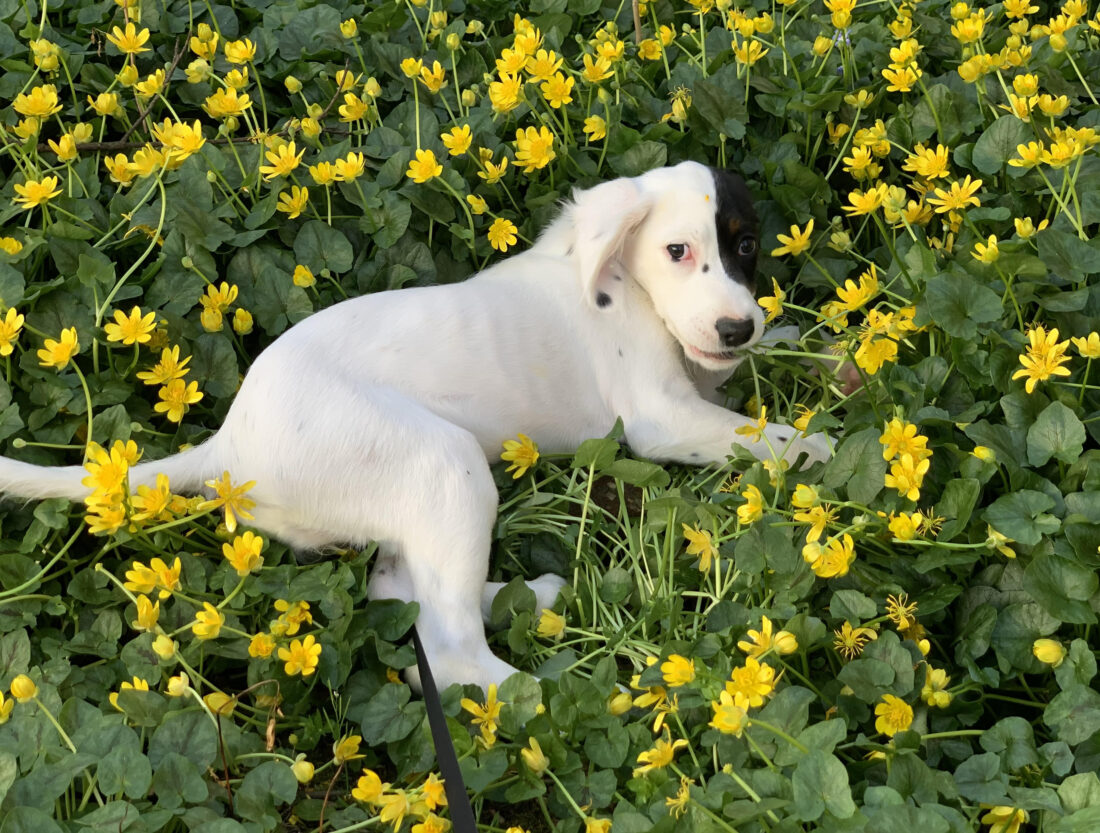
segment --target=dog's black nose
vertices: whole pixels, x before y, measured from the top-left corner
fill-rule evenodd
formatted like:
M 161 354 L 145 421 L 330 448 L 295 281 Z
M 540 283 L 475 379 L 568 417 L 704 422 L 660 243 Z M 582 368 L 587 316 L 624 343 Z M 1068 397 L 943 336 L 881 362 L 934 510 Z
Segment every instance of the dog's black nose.
M 736 347 L 744 344 L 751 339 L 754 333 L 754 322 L 750 319 L 721 318 L 716 323 L 716 329 L 723 346 L 730 348 Z

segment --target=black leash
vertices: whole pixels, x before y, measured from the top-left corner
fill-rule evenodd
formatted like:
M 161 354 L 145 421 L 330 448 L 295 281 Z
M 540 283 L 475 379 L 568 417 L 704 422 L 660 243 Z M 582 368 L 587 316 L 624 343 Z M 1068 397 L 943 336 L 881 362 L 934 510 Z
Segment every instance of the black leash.
M 454 833 L 477 833 L 477 825 L 462 776 L 437 689 L 418 633 L 414 625 L 412 632 L 421 684 L 428 720 L 437 754 L 437 758 L 447 800 Z

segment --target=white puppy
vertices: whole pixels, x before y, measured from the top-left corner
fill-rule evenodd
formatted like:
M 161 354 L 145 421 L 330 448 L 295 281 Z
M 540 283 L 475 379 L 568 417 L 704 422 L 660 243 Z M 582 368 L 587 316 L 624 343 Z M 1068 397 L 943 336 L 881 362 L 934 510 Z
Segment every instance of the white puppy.
M 736 176 L 689 162 L 581 190 L 530 250 L 508 258 L 463 283 L 384 292 L 339 303 L 290 328 L 254 361 L 220 431 L 199 447 L 131 469 L 131 489 L 166 472 L 175 491 L 195 491 L 227 470 L 235 482 L 254 480 L 255 527 L 299 549 L 378 541 L 380 554 L 371 579 L 370 596 L 419 602 L 418 630 L 438 682 L 498 683 L 516 669 L 492 655 L 485 638 L 481 611 L 500 587 L 485 582 L 498 498 L 488 463 L 499 458 L 502 441 L 526 432 L 547 452 L 571 452 L 585 439 L 605 435 L 620 416 L 633 453 L 658 460 L 700 464 L 725 462 L 748 419 L 713 403 L 715 390 L 764 331 L 761 311 L 753 296 L 757 223 L 745 184 Z M 81 498 L 82 467 L 46 468 L 0 458 L 0 490 L 12 496 Z M 789 426 L 770 425 L 764 430 L 770 445 L 793 462 L 801 453 L 820 461 L 830 453 L 824 440 L 802 438 Z M 542 606 L 549 606 L 563 582 L 546 575 L 532 583 Z M 747 446 L 755 453 L 769 457 L 765 442 Z

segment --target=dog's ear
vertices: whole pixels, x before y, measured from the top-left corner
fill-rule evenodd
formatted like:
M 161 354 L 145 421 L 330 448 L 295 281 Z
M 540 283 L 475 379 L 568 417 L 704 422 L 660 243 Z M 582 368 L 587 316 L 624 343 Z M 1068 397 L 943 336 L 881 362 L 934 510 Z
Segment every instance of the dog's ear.
M 624 276 L 618 273 L 614 260 L 621 251 L 628 237 L 644 219 L 650 207 L 649 199 L 631 178 L 621 178 L 603 183 L 574 195 L 573 220 L 573 246 L 583 292 L 588 302 L 601 309 L 612 309 L 622 298 Z

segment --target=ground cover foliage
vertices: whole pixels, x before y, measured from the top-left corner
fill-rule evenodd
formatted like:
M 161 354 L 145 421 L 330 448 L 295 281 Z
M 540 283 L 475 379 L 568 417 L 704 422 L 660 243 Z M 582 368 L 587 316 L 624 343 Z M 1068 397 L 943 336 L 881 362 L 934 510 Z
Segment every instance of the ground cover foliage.
M 757 196 L 762 223 L 762 301 L 776 325 L 797 324 L 803 338 L 748 360 L 729 385 L 730 405 L 836 438 L 834 459 L 791 472 L 741 455 L 721 470 L 662 467 L 628 457 L 612 433 L 567 458 L 540 458 L 518 437 L 497 473 L 502 496 L 493 571 L 505 581 L 554 569 L 571 580 L 563 601 L 546 613 L 517 580 L 496 599 L 494 648 L 527 671 L 490 693 L 452 687 L 443 700 L 484 831 L 1091 831 L 1100 827 L 1100 694 L 1095 687 L 1100 511 L 1098 286 L 1100 21 L 1094 4 L 798 1 L 643 3 L 638 41 L 629 5 L 589 0 L 346 3 L 0 2 L 3 204 L 0 208 L 0 434 L 7 455 L 43 463 L 88 463 L 88 502 L 4 503 L 0 565 L 0 831 L 401 829 L 427 833 L 448 828 L 422 705 L 396 673 L 414 660 L 405 638 L 416 608 L 363 597 L 372 551 L 337 553 L 309 564 L 247 530 L 247 486 L 228 475 L 202 497 L 126 487 L 126 467 L 200 441 L 218 426 L 252 357 L 294 322 L 349 295 L 460 279 L 533 239 L 571 187 L 690 158 L 743 171 Z M 837 381 L 838 358 L 860 377 Z

